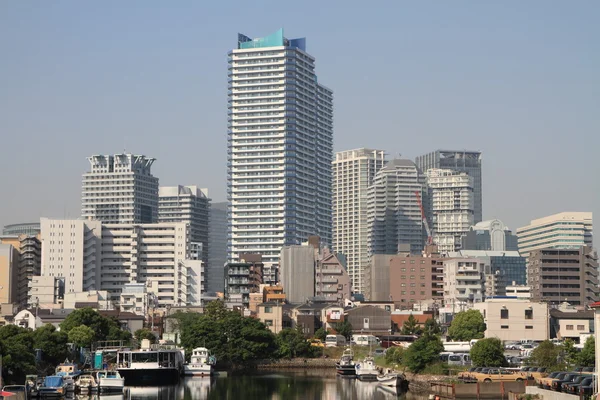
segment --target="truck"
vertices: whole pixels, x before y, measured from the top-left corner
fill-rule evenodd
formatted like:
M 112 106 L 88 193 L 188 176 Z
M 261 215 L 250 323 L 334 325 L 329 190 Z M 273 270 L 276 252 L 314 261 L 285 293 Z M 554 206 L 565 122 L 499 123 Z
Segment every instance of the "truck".
M 472 347 L 477 341 L 477 339 L 473 339 L 473 340 L 466 342 L 445 342 L 443 343 L 445 352 L 460 353 L 469 353 Z

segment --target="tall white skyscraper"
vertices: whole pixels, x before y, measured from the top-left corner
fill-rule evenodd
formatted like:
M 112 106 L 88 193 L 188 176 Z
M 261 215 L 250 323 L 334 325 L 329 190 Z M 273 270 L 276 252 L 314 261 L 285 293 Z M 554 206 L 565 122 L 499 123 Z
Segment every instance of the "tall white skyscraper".
M 423 181 L 414 162 L 404 159 L 397 159 L 389 162 L 377 172 L 368 193 L 368 246 L 370 254 L 397 254 L 400 245 L 409 245 L 411 253 L 420 253 L 423 249 L 423 233 L 421 213 L 416 193 L 417 192 L 421 195 L 423 188 Z
M 385 163 L 385 152 L 381 150 L 376 150 L 361 148 L 336 153 L 333 163 L 333 247 L 336 252 L 341 253 L 346 257 L 347 268 L 354 290 L 359 292 L 362 287 L 362 276 L 365 268 L 368 264 L 369 258 L 367 242 L 368 238 L 367 197 L 368 190 L 377 171 L 382 168 Z
M 465 172 L 460 172 L 444 169 L 429 169 L 427 173 L 427 178 L 429 205 L 429 213 L 432 217 L 433 240 L 440 252 L 452 252 L 461 249 L 461 239 L 469 230 L 470 226 L 474 224 L 474 208 L 475 198 L 473 188 L 473 178 Z
M 159 222 L 183 222 L 189 225 L 190 233 L 190 240 L 199 246 L 200 257 L 206 264 L 208 261 L 208 249 L 209 215 L 210 200 L 208 197 L 208 189 L 202 189 L 195 186 L 178 186 L 169 187 L 159 187 Z
M 82 191 L 82 217 L 91 220 L 98 220 L 104 223 L 154 223 L 158 221 L 158 179 L 151 174 L 151 167 L 155 159 L 144 156 L 124 153 L 113 155 L 94 155 L 88 158 L 92 170 L 83 174 Z
M 307 53 L 304 38 L 290 40 L 284 37 L 282 29 L 267 37 L 252 39 L 239 33 L 237 48 L 229 52 L 228 131 L 228 260 L 233 263 L 241 253 L 259 253 L 265 263 L 279 261 L 281 248 L 285 245 L 301 244 L 311 235 L 319 235 L 325 243 L 331 244 L 331 165 L 333 154 L 333 92 L 317 82 L 314 70 L 315 59 Z

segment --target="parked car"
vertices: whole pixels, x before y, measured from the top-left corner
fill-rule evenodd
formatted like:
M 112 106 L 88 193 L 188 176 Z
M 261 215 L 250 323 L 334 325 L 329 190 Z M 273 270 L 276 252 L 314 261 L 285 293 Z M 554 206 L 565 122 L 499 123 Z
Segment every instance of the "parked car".
M 577 376 L 569 382 L 562 383 L 561 388 L 560 386 L 560 391 L 564 392 L 568 392 L 568 386 L 573 384 L 577 384 L 581 382 L 584 379 L 590 376 L 588 375 L 579 375 Z
M 577 373 L 568 373 L 564 375 L 562 379 L 556 379 L 552 381 L 552 390 L 560 392 L 562 388 L 562 384 L 567 383 L 572 383 L 573 380 L 579 376 L 579 374 Z
M 568 373 L 564 372 L 552 372 L 547 378 L 543 378 L 539 380 L 539 387 L 543 388 L 544 389 L 551 389 L 553 380 L 557 379 L 561 379 Z
M 378 348 L 379 349 L 375 349 L 373 353 L 375 357 L 376 356 L 381 356 L 385 355 L 386 349 Z
M 585 386 L 579 386 L 579 396 L 589 396 L 593 394 L 595 387 L 593 380 L 587 385 Z
M 582 379 L 577 379 L 571 383 L 567 385 L 566 389 L 567 390 L 563 389 L 563 392 L 565 392 L 577 395 L 579 394 L 579 388 L 582 386 L 588 386 L 592 384 L 594 378 L 591 376 L 583 376 Z

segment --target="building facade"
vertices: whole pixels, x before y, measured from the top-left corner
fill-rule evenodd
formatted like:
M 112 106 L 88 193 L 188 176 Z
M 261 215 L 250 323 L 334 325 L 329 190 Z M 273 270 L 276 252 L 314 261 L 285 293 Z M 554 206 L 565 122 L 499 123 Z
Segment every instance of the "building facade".
M 316 264 L 316 255 L 318 251 L 315 246 L 309 244 L 307 245 L 300 245 L 284 246 L 281 251 L 280 264 L 280 276 L 282 285 L 289 303 L 304 303 L 315 296 L 316 278 L 315 280 Z
M 211 203 L 209 211 L 209 225 L 208 248 L 208 255 L 209 259 L 206 271 L 206 286 L 207 292 L 224 292 L 224 266 L 227 261 L 227 202 L 221 202 L 219 203 Z
M 367 198 L 368 191 L 375 175 L 385 164 L 385 151 L 362 148 L 336 153 L 333 163 L 333 248 L 336 252 L 345 254 L 347 265 L 347 270 L 351 278 L 354 290 L 362 293 L 362 278 L 369 261 L 368 244 L 368 231 Z
M 18 281 L 19 257 L 19 252 L 13 245 L 0 243 L 0 304 L 7 304 L 16 303 L 18 299 L 17 293 Z
M 337 304 L 344 304 L 344 299 L 350 299 L 351 295 L 351 285 L 349 276 L 344 266 L 336 254 L 332 253 L 327 247 L 319 253 L 316 265 L 315 288 L 315 297 L 320 301 Z
M 482 199 L 482 153 L 477 151 L 438 150 L 421 156 L 416 158 L 416 163 L 422 174 L 426 174 L 429 169 L 445 169 L 457 172 L 466 172 L 473 180 L 473 193 L 474 197 L 473 204 L 473 219 L 474 223 L 482 221 L 483 212 Z
M 41 245 L 39 233 L 33 236 L 25 234 L 0 236 L 0 243 L 12 245 L 18 254 L 18 264 L 14 272 L 17 280 L 16 286 L 13 290 L 15 303 L 19 309 L 27 308 L 29 284 L 33 276 L 39 276 L 41 272 Z
M 600 299 L 598 284 L 598 256 L 595 250 L 588 246 L 582 246 L 577 249 L 540 249 L 529 252 L 528 275 L 528 284 L 531 288 L 533 300 L 544 301 L 554 304 L 559 304 L 563 302 L 582 308 Z
M 156 305 L 160 308 L 177 305 L 199 305 L 204 288 L 204 266 L 191 245 L 189 227 L 184 223 L 130 224 L 103 224 L 99 221 L 79 220 L 58 220 L 42 219 L 42 276 L 60 277 L 65 279 L 65 293 L 76 293 L 94 290 L 107 290 L 110 300 L 118 304 L 125 285 L 130 283 L 157 284 Z
M 421 211 L 416 192 L 422 197 L 423 181 L 415 164 L 409 160 L 398 159 L 391 161 L 378 171 L 368 192 L 368 245 L 370 254 L 393 254 L 399 251 L 399 245 L 409 245 L 411 252 L 418 254 L 423 248 L 424 243 Z
M 462 236 L 466 234 L 474 223 L 474 204 L 473 179 L 467 173 L 438 169 L 428 169 L 427 174 L 429 214 L 431 218 L 433 234 L 433 241 L 438 247 L 441 252 L 450 252 L 460 249 Z
M 576 249 L 582 246 L 592 246 L 593 238 L 592 212 L 563 212 L 531 221 L 531 223 L 527 226 L 517 229 L 518 243 L 519 251 L 523 256 L 528 257 L 530 252 L 534 250 L 541 249 L 559 248 L 566 249 Z
M 140 155 L 124 153 L 113 155 L 94 155 L 88 158 L 91 170 L 83 175 L 82 192 L 82 217 L 91 220 L 96 220 L 111 224 L 154 223 L 158 222 L 158 179 L 151 174 L 151 167 L 155 159 Z
M 488 299 L 482 303 L 475 304 L 474 308 L 478 310 L 482 313 L 487 328 L 485 334 L 485 338 L 497 338 L 503 341 L 516 341 L 520 342 L 521 340 L 542 341 L 549 339 L 549 311 L 547 303 L 516 299 L 502 298 L 496 298 L 494 299 Z
M 188 224 L 190 229 L 190 240 L 198 245 L 202 261 L 207 265 L 209 256 L 208 254 L 209 250 L 208 240 L 209 232 L 209 216 L 210 200 L 208 197 L 208 189 L 201 189 L 196 186 L 179 186 L 170 187 L 159 187 L 159 197 L 158 222 L 182 222 Z
M 444 295 L 444 302 L 446 306 L 452 307 L 457 311 L 471 307 L 473 304 L 482 302 L 485 298 L 485 264 L 476 258 L 455 258 L 444 261 L 444 275 L 443 279 Z
M 237 262 L 231 262 L 226 264 L 225 269 L 225 298 L 232 304 L 239 305 L 249 309 L 250 303 L 250 295 L 254 293 L 260 293 L 260 288 L 263 283 L 263 274 L 262 270 L 264 265 L 262 260 L 262 256 L 254 254 L 242 254 Z
M 241 253 L 262 254 L 264 262 L 278 262 L 282 246 L 300 244 L 311 235 L 319 235 L 325 243 L 331 243 L 331 164 L 333 156 L 333 92 L 319 83 L 315 74 L 315 59 L 307 53 L 305 39 L 286 39 L 282 29 L 269 36 L 255 39 L 239 34 L 237 48 L 229 52 L 228 123 L 228 261 L 234 262 Z
M 461 245 L 462 250 L 500 251 L 518 251 L 517 236 L 512 234 L 509 228 L 504 225 L 500 220 L 495 219 L 480 222 L 470 227 L 468 232 L 463 236 Z
M 448 253 L 452 257 L 461 257 L 476 258 L 485 264 L 486 274 L 493 274 L 497 275 L 508 285 L 513 283 L 517 285 L 525 285 L 527 282 L 527 274 L 526 259 L 520 255 L 519 251 L 494 251 L 472 250 L 463 250 L 453 253 Z
M 40 222 L 35 222 L 33 223 L 22 223 L 6 225 L 4 226 L 2 234 L 4 236 L 21 236 L 19 235 L 35 236 L 40 233 Z

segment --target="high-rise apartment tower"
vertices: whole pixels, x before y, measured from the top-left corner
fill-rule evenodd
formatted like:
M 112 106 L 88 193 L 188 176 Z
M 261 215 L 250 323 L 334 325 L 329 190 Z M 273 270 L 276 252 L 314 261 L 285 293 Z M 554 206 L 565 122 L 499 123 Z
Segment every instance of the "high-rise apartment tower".
M 285 245 L 299 244 L 311 235 L 319 235 L 325 243 L 331 243 L 331 164 L 333 156 L 333 92 L 318 82 L 315 73 L 315 58 L 306 52 L 305 39 L 286 39 L 282 29 L 271 35 L 255 40 L 239 33 L 237 48 L 229 52 L 228 117 L 228 260 L 233 263 L 243 253 L 259 253 L 264 263 L 279 262 L 281 248 Z
M 426 174 L 427 170 L 432 169 L 446 169 L 459 172 L 466 172 L 473 180 L 474 206 L 474 224 L 482 221 L 483 210 L 482 201 L 482 153 L 478 151 L 454 150 L 438 150 L 421 156 L 416 158 L 416 163 L 422 174 Z
M 385 165 L 385 152 L 381 150 L 376 150 L 361 148 L 336 153 L 333 163 L 333 247 L 336 252 L 341 253 L 346 257 L 348 275 L 349 273 L 354 290 L 360 291 L 362 284 L 362 274 L 369 262 L 368 239 L 367 194 L 376 172 Z
M 151 167 L 155 159 L 143 155 L 123 154 L 114 155 L 94 155 L 88 158 L 92 169 L 83 175 L 82 190 L 82 217 L 89 220 L 96 220 L 110 224 L 153 223 L 158 222 L 158 179 L 151 174 Z

